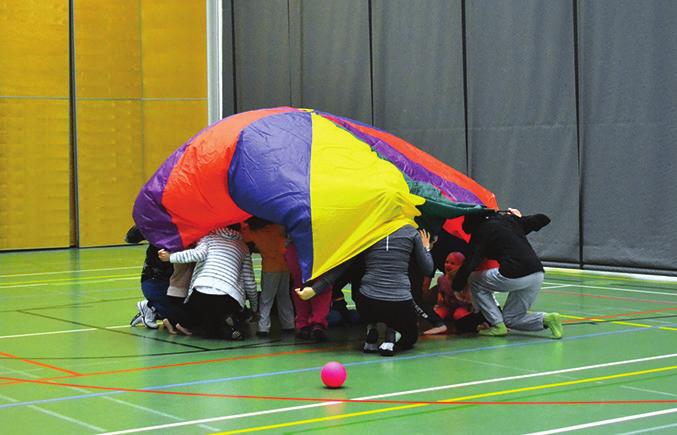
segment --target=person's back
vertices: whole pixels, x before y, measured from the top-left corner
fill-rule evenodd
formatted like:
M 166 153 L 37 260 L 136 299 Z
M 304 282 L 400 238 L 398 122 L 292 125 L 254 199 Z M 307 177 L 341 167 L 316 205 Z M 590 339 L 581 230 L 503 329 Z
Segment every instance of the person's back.
M 418 337 L 417 316 L 411 294 L 411 286 L 408 275 L 410 256 L 414 256 L 424 273 L 432 273 L 434 266 L 430 250 L 430 234 L 425 230 L 417 230 L 411 225 L 405 225 L 373 245 L 364 252 L 364 265 L 365 271 L 361 281 L 357 301 L 357 308 L 360 316 L 367 324 L 367 335 L 363 348 L 364 352 L 380 352 L 382 356 L 393 356 L 396 350 L 404 350 L 412 348 Z M 326 283 L 336 283 L 336 278 L 350 263 L 343 263 L 317 279 L 312 286 L 294 290 L 301 299 L 306 300 L 322 293 L 317 289 L 327 287 Z M 379 333 L 375 325 L 380 322 L 386 324 L 385 340 L 378 346 Z
M 462 230 L 471 235 L 469 255 L 453 279 L 452 289 L 458 292 L 464 289 L 472 271 L 486 258 L 498 260 L 499 267 L 477 272 L 471 280 L 470 284 L 475 304 L 479 307 L 491 327 L 480 331 L 481 335 L 498 336 L 508 335 L 508 328 L 525 331 L 537 331 L 547 328 L 552 331 L 552 338 L 561 338 L 562 332 L 560 317 L 558 313 L 533 312 L 529 310 L 540 291 L 544 276 L 542 264 L 526 238 L 526 234 L 539 230 L 551 221 L 545 214 L 523 216 L 517 209 L 508 209 L 508 213 L 501 213 L 491 216 L 465 216 Z M 493 292 L 508 292 L 502 313 L 496 305 Z
M 412 299 L 411 290 L 411 285 L 408 274 L 410 259 L 418 239 L 420 244 L 420 238 L 416 229 L 410 225 L 406 225 L 378 242 L 365 251 L 365 272 L 360 285 L 360 293 L 372 299 L 388 301 L 402 301 Z M 427 275 L 433 271 L 432 258 L 420 265 Z
M 535 272 L 543 271 L 542 263 L 525 236 L 534 225 L 529 225 L 529 220 L 536 217 L 527 217 L 520 219 L 512 215 L 497 215 L 489 218 L 477 229 L 473 237 L 482 240 L 477 240 L 477 244 L 483 244 L 484 257 L 498 261 L 501 274 L 506 277 L 515 278 L 525 276 Z M 544 226 L 547 221 L 541 222 Z
M 286 240 L 284 227 L 252 216 L 242 227 L 242 234 L 245 241 L 254 243 L 261 255 L 262 265 L 260 283 L 261 287 L 258 324 L 256 335 L 263 337 L 268 336 L 271 328 L 271 312 L 273 305 L 277 301 L 277 312 L 282 332 L 290 332 L 294 330 L 294 308 L 289 289 L 290 273 L 284 256 L 286 250 L 285 246 Z
M 409 265 L 412 255 L 424 274 L 432 273 L 434 266 L 430 250 L 430 234 L 425 230 L 417 231 L 412 225 L 406 225 L 379 241 L 365 251 L 365 272 L 360 284 L 358 310 L 367 324 L 367 335 L 363 348 L 365 352 L 379 352 L 384 356 L 393 356 L 396 350 L 405 350 L 411 348 L 417 340 L 417 316 L 412 299 L 411 284 L 409 277 Z M 378 346 L 378 332 L 375 325 L 381 321 L 387 325 L 385 341 Z
M 170 262 L 183 263 L 195 261 L 196 265 L 192 277 L 190 288 L 213 288 L 215 293 L 227 294 L 237 300 L 240 305 L 244 307 L 245 297 L 255 298 L 256 291 L 253 273 L 251 271 L 251 260 L 248 249 L 238 232 L 227 228 L 220 228 L 209 234 L 199 241 L 198 245 L 195 249 L 174 253 L 170 257 Z
M 284 257 L 286 237 L 283 226 L 270 223 L 261 227 L 253 227 L 243 226 L 242 233 L 243 239 L 247 242 L 253 242 L 261 255 L 262 265 L 262 272 L 288 272 L 288 267 Z
M 258 305 L 255 279 L 249 250 L 238 231 L 228 228 L 220 228 L 200 239 L 195 248 L 170 254 L 161 249 L 160 258 L 164 261 L 168 260 L 174 263 L 196 263 L 190 287 L 187 309 L 189 313 L 189 329 L 196 327 L 200 329 L 203 335 L 208 336 L 236 339 L 242 338 L 242 332 L 233 328 L 239 311 L 245 307 L 245 298 L 249 299 L 253 312 L 257 311 Z

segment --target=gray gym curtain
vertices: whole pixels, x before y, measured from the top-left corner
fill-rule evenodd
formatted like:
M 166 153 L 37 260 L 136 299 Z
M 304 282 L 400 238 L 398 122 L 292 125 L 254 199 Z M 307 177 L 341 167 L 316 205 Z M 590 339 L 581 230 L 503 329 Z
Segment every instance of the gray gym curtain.
M 583 148 L 583 262 L 599 265 L 677 270 L 677 154 L 677 1 L 615 0 L 611 1 L 579 1 L 579 25 L 581 104 L 581 137 Z
M 573 6 L 570 0 L 544 1 L 538 0 L 466 1 L 468 108 L 469 146 L 472 177 L 495 193 L 501 207 L 517 208 L 528 214 L 543 212 L 552 217 L 552 224 L 530 237 L 535 248 L 544 259 L 561 262 L 579 262 L 579 185 L 576 131 L 573 19 Z
M 313 108 L 371 123 L 371 102 L 368 3 L 360 0 L 234 0 L 234 22 L 237 112 L 258 108 L 285 105 Z
M 372 21 L 374 122 L 376 126 L 399 136 L 461 171 L 466 172 L 466 158 L 463 83 L 461 9 L 461 0 L 373 0 L 372 5 Z
M 290 66 L 291 58 L 289 34 L 288 7 L 288 0 L 235 0 L 233 9 L 234 33 L 235 78 L 236 98 L 236 111 L 240 112 L 259 108 L 289 105 L 291 93 L 290 82 Z M 227 76 L 224 80 L 230 80 Z
M 553 218 L 552 224 L 530 238 L 543 259 L 552 263 L 582 264 L 586 267 L 677 272 L 677 173 L 672 164 L 677 161 L 677 0 L 231 0 L 234 28 L 224 19 L 224 32 L 233 32 L 233 54 L 235 75 L 223 79 L 235 83 L 234 111 L 288 104 L 327 111 L 370 123 L 400 136 L 469 175 L 495 193 L 502 207 L 516 207 L 527 213 L 545 212 Z M 464 71 L 467 84 L 467 103 L 464 107 Z M 466 60 L 463 64 L 464 20 Z
M 372 123 L 371 103 L 368 3 L 362 0 L 302 0 L 297 10 L 301 13 L 298 27 L 300 34 L 300 94 L 293 97 L 297 105 L 316 109 L 355 119 L 367 123 Z M 293 6 L 299 2 L 293 0 L 289 3 Z

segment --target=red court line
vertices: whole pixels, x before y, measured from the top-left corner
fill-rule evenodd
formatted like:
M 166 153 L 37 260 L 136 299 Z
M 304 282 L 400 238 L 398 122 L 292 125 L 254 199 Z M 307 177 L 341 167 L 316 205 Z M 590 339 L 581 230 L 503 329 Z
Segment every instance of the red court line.
M 668 308 L 656 310 L 650 310 L 617 314 L 611 315 L 598 316 L 576 319 L 566 320 L 561 323 L 571 323 L 584 321 L 588 320 L 605 319 L 611 319 L 619 317 L 634 315 L 648 314 L 653 313 L 657 313 L 669 311 L 677 311 L 677 307 L 672 308 Z
M 77 372 L 51 365 L 28 359 L 21 358 L 17 356 L 4 352 L 0 352 L 0 355 L 27 363 L 58 371 L 62 372 L 67 373 L 72 376 L 78 376 L 81 375 Z
M 445 401 L 418 401 L 396 400 L 322 398 L 304 397 L 265 396 L 243 395 L 233 395 L 213 393 L 202 393 L 175 391 L 141 389 L 75 384 L 37 380 L 29 380 L 7 377 L 0 377 L 0 379 L 52 386 L 70 387 L 117 392 L 144 393 L 161 395 L 218 398 L 235 399 L 244 399 L 284 401 L 358 403 L 383 404 L 444 405 L 465 405 L 469 404 L 476 405 L 609 405 L 628 404 L 632 405 L 641 404 L 660 404 L 677 403 L 677 399 L 657 400 L 619 400 L 597 401 L 509 401 L 505 402 L 493 401 L 455 401 L 451 400 Z
M 265 354 L 251 355 L 244 355 L 232 357 L 227 357 L 207 360 L 193 361 L 144 367 L 137 367 L 128 369 L 124 369 L 77 374 L 72 376 L 62 376 L 46 378 L 41 378 L 41 380 L 49 380 L 67 378 L 75 376 L 82 377 L 126 373 L 141 371 L 162 369 L 188 366 L 230 361 L 254 359 L 273 357 L 288 355 L 293 355 L 317 352 L 329 350 L 325 348 L 319 349 L 304 349 Z
M 618 297 L 598 295 L 591 294 L 585 293 L 576 293 L 563 291 L 551 290 L 542 290 L 542 293 L 557 294 L 565 295 L 570 296 L 582 296 L 601 299 L 619 300 L 637 302 L 655 303 L 660 304 L 675 305 L 675 303 L 670 301 L 664 301 L 644 299 L 638 299 L 626 297 Z
M 255 359 L 288 355 L 294 355 L 317 352 L 325 351 L 333 349 L 325 348 L 315 349 L 304 349 L 264 354 L 239 356 L 197 361 L 191 361 L 187 362 L 135 368 L 85 373 L 79 373 L 63 370 L 70 374 L 66 376 L 47 377 L 38 379 L 44 381 L 76 377 L 87 377 L 91 376 L 115 374 L 161 369 L 213 363 L 228 361 Z M 0 383 L 0 386 L 5 385 L 10 385 L 24 382 L 23 380 Z

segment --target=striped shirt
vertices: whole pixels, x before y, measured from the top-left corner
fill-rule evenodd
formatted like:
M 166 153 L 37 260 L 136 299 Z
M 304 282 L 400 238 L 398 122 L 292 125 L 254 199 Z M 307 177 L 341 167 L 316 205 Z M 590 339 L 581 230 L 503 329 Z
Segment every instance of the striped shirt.
M 226 228 L 220 228 L 201 238 L 195 248 L 170 254 L 170 263 L 196 263 L 190 285 L 191 292 L 197 287 L 202 292 L 207 293 L 228 295 L 237 300 L 241 307 L 244 307 L 245 298 L 249 300 L 252 311 L 257 311 L 258 303 L 255 277 L 250 253 L 239 232 Z M 207 291 L 202 291 L 203 287 Z

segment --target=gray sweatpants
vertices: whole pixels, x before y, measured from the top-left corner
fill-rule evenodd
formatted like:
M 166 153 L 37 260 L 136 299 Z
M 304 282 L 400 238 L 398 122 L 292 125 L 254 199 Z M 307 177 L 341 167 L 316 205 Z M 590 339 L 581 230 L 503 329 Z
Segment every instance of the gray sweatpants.
M 540 290 L 544 277 L 544 272 L 538 272 L 519 278 L 507 278 L 500 274 L 499 269 L 495 268 L 471 274 L 470 283 L 475 304 L 480 308 L 485 317 L 492 326 L 502 322 L 509 328 L 526 331 L 539 331 L 544 329 L 542 312 L 528 313 L 528 310 L 534 302 Z M 507 292 L 508 294 L 502 314 L 497 305 L 493 292 Z
M 277 300 L 278 316 L 282 329 L 294 329 L 294 310 L 290 294 L 289 283 L 290 276 L 289 272 L 262 272 L 261 277 L 261 291 L 259 307 L 258 331 L 269 332 L 271 325 L 271 321 L 270 314 L 274 301 Z

